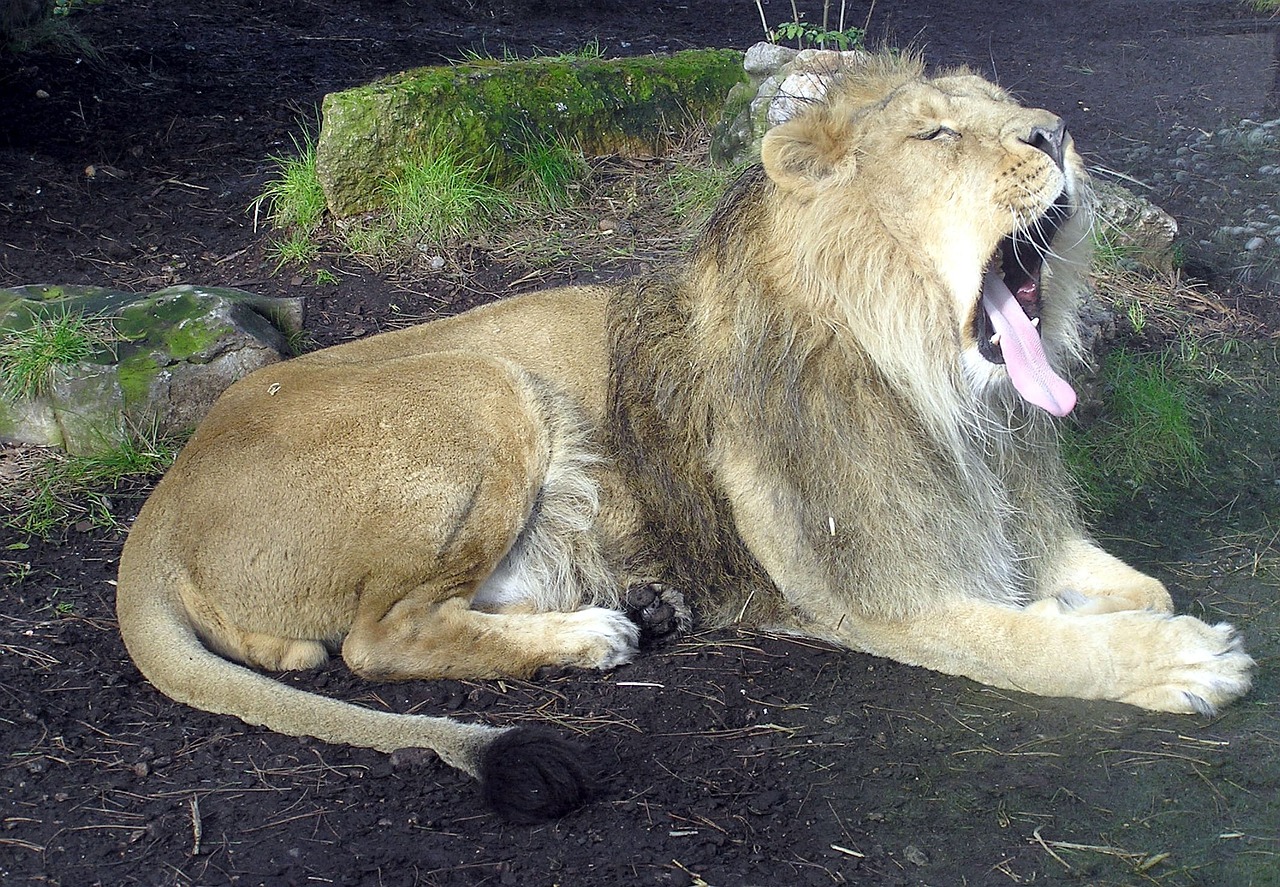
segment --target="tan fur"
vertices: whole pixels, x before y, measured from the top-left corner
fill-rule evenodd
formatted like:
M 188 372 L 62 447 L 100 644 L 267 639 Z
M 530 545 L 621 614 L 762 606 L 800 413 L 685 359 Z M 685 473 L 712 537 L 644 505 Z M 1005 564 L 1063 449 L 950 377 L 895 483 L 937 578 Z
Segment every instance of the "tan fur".
M 491 733 L 445 720 L 375 713 L 293 690 L 226 660 L 271 670 L 312 667 L 338 649 L 355 672 L 379 678 L 530 676 L 544 664 L 606 669 L 632 657 L 638 634 L 619 607 L 629 583 L 659 579 L 681 589 L 704 621 L 765 624 L 987 683 L 1042 694 L 1112 699 L 1172 712 L 1210 711 L 1247 691 L 1252 664 L 1229 627 L 1175 616 L 1164 586 L 1104 553 L 1082 535 L 1057 455 L 1052 420 L 1014 394 L 1004 368 L 979 356 L 974 332 L 983 273 L 1003 237 L 1022 236 L 1064 191 L 1074 214 L 1058 229 L 1041 277 L 1041 334 L 1052 363 L 1070 365 L 1079 350 L 1075 314 L 1087 256 L 1087 178 L 1072 148 L 1062 170 L 1028 136 L 1059 123 L 1049 112 L 1021 108 L 995 86 L 962 71 L 927 80 L 916 60 L 884 58 L 838 82 L 828 99 L 765 137 L 762 168 L 747 172 L 724 199 L 684 270 L 607 288 L 564 289 L 523 296 L 451 319 L 322 351 L 256 373 L 226 392 L 142 511 L 122 556 L 117 608 L 126 645 L 145 676 L 173 698 L 280 730 L 385 749 L 422 744 L 471 772 Z

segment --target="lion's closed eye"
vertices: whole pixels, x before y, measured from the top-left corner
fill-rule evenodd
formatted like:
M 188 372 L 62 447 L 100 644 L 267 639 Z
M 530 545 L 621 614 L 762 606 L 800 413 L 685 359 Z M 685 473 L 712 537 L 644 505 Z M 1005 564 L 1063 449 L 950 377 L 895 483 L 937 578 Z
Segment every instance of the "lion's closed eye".
M 922 141 L 932 141 L 936 140 L 955 141 L 962 138 L 961 133 L 951 127 L 940 125 L 925 130 L 917 134 L 915 138 Z

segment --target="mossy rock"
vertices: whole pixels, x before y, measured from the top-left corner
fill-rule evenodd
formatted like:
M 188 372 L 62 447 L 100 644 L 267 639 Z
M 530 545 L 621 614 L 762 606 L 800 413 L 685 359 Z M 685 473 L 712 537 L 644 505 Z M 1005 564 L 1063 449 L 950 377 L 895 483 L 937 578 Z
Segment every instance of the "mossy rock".
M 740 52 L 729 50 L 693 50 L 668 55 L 609 60 L 548 58 L 506 62 L 484 60 L 450 66 L 421 68 L 324 97 L 322 128 L 317 147 L 317 170 L 331 212 L 340 218 L 379 208 L 383 185 L 403 167 L 405 160 L 444 142 L 487 164 L 499 185 L 519 175 L 513 159 L 528 143 L 554 138 L 570 139 L 589 155 L 662 153 L 690 122 L 716 119 L 732 86 L 745 79 Z
M 301 330 L 301 299 L 274 299 L 231 288 L 174 286 L 146 295 L 89 286 L 26 286 L 0 290 L 0 338 L 21 332 L 41 319 L 70 313 L 104 320 L 113 332 L 112 341 L 76 363 L 57 367 L 47 385 L 32 397 L 0 397 L 0 441 L 62 447 L 73 453 L 87 453 L 121 444 L 130 433 L 143 431 L 175 436 L 195 426 L 224 388 L 255 369 L 281 359 L 286 349 L 286 336 Z

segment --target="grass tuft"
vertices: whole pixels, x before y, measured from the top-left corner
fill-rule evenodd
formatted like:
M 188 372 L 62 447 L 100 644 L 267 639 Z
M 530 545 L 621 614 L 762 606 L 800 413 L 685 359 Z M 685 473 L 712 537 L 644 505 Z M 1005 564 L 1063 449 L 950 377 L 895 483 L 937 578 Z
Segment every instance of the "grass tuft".
M 89 455 L 55 455 L 43 461 L 31 471 L 17 491 L 5 497 L 13 500 L 4 521 L 6 526 L 24 533 L 46 538 L 73 522 L 88 520 L 94 527 L 110 527 L 118 524 L 109 494 L 117 490 L 121 482 L 129 478 L 161 474 L 172 462 L 177 452 L 177 443 L 153 440 L 139 441 L 130 440 L 113 448 Z
M 313 139 L 306 135 L 301 145 L 294 139 L 295 155 L 273 155 L 268 158 L 275 166 L 275 174 L 252 204 L 256 218 L 262 213 L 276 230 L 298 229 L 309 233 L 319 227 L 326 209 L 325 196 L 318 177 L 316 159 L 316 147 Z
M 283 237 L 272 242 L 266 249 L 267 256 L 275 261 L 277 271 L 282 267 L 289 264 L 305 265 L 317 258 L 320 252 L 320 245 L 313 234 L 299 229 L 294 229 L 286 233 Z
M 0 394 L 11 400 L 29 399 L 47 391 L 58 368 L 80 362 L 107 348 L 118 338 L 109 320 L 100 316 L 87 316 L 73 311 L 37 319 L 26 329 L 8 331 L 0 342 Z
M 580 149 L 569 141 L 559 138 L 533 140 L 516 154 L 516 161 L 522 172 L 517 178 L 516 189 L 540 208 L 558 211 L 572 203 L 576 192 L 590 173 L 590 169 Z
M 719 166 L 708 164 L 681 163 L 673 166 L 665 184 L 665 188 L 671 207 L 677 218 L 688 219 L 692 224 L 701 225 L 730 184 L 742 172 L 743 166 Z
M 1192 380 L 1193 362 L 1174 346 L 1155 354 L 1119 348 L 1107 355 L 1100 370 L 1105 402 L 1100 419 L 1086 428 L 1071 425 L 1064 431 L 1063 453 L 1080 486 L 1087 505 L 1107 511 L 1144 486 L 1171 478 L 1185 483 L 1204 460 L 1201 444 L 1202 404 Z
M 394 239 L 402 243 L 413 243 L 424 239 L 438 241 L 461 237 L 476 229 L 491 229 L 497 219 L 510 213 L 513 203 L 511 195 L 490 183 L 487 167 L 479 161 L 464 157 L 460 150 L 447 144 L 442 144 L 407 161 L 401 171 L 384 186 L 388 199 L 387 217 Z
M 268 160 L 275 165 L 274 174 L 262 192 L 251 204 L 256 228 L 260 217 L 264 216 L 273 229 L 284 235 L 268 247 L 267 255 L 277 261 L 277 270 L 287 264 L 305 264 L 315 259 L 320 251 L 317 237 L 327 209 L 326 199 L 317 172 L 315 142 L 309 135 L 300 144 L 294 139 L 295 155 L 272 155 Z

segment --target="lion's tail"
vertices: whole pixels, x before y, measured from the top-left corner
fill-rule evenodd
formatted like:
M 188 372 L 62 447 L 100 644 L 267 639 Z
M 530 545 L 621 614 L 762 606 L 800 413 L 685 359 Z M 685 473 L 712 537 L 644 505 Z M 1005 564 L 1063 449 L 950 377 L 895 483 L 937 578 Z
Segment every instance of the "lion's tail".
M 296 689 L 217 655 L 204 646 L 170 583 L 157 580 L 146 568 L 136 573 L 122 569 L 117 595 L 117 617 L 125 646 L 142 674 L 161 692 L 177 701 L 214 713 L 230 715 L 284 734 L 389 751 L 410 747 L 431 749 L 446 763 L 479 779 L 485 801 L 502 817 L 514 822 L 535 822 L 560 817 L 585 802 L 591 791 L 580 748 L 536 727 L 497 728 L 444 718 L 381 712 Z

